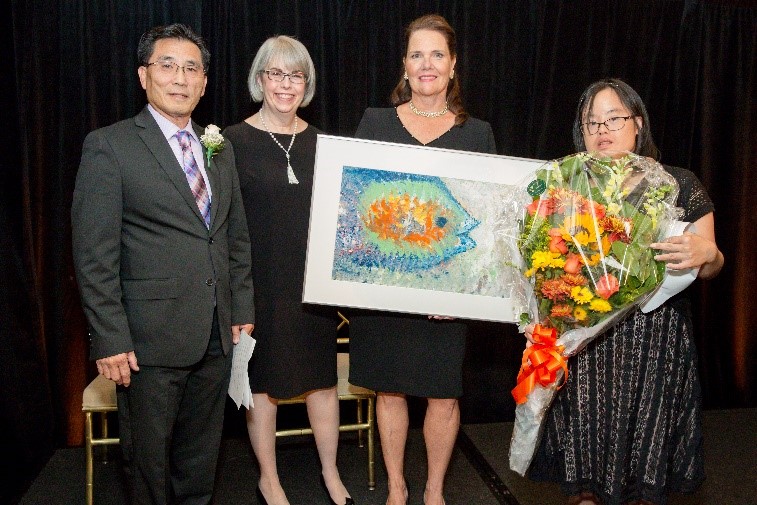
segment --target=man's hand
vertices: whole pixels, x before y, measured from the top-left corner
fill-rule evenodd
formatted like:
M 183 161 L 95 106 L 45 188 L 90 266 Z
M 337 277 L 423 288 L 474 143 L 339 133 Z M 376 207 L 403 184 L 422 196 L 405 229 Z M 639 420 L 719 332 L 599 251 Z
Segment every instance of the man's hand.
M 127 353 L 123 353 L 96 360 L 98 372 L 108 379 L 113 381 L 119 385 L 130 386 L 130 381 L 131 371 L 139 371 L 136 355 L 132 350 Z
M 239 343 L 241 331 L 243 330 L 249 335 L 251 335 L 254 329 L 254 324 L 244 324 L 242 325 L 232 325 L 232 340 L 235 345 Z

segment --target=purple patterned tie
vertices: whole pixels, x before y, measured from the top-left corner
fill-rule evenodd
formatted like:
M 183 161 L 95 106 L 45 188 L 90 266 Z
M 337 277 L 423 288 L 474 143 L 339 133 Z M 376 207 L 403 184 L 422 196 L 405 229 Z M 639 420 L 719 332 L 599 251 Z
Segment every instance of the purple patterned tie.
M 185 175 L 200 211 L 208 228 L 210 224 L 210 213 L 211 203 L 204 179 L 199 169 L 191 147 L 190 136 L 187 131 L 182 130 L 175 133 L 182 151 L 182 164 Z

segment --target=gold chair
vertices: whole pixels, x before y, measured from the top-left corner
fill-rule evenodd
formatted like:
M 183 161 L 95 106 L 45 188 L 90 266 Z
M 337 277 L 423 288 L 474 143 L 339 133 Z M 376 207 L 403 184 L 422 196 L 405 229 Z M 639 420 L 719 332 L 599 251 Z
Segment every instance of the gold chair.
M 108 437 L 108 412 L 117 411 L 115 383 L 99 374 L 84 390 L 82 404 L 82 410 L 85 414 L 85 445 L 86 467 L 86 505 L 93 505 L 93 447 L 103 445 L 114 445 L 120 443 L 120 439 Z M 93 417 L 95 413 L 99 415 L 100 427 L 100 436 L 96 437 L 93 432 Z
M 357 406 L 356 415 L 356 422 L 340 424 L 339 432 L 358 432 L 358 447 L 364 447 L 363 433 L 367 434 L 368 468 L 368 485 L 370 490 L 375 490 L 375 448 L 374 443 L 375 421 L 375 407 L 376 393 L 371 390 L 350 384 L 348 380 L 349 374 L 349 353 L 339 352 L 337 356 L 337 393 L 339 401 L 355 401 Z M 312 435 L 312 428 L 293 429 L 277 430 L 276 436 L 281 437 L 297 435 Z M 305 395 L 279 401 L 279 405 L 298 404 L 305 402 Z M 337 327 L 337 331 L 349 324 L 349 320 L 338 311 L 339 316 L 342 320 Z M 336 339 L 338 344 L 349 344 L 349 338 L 341 337 Z
M 120 444 L 120 438 L 109 437 L 108 420 L 108 413 L 117 411 L 116 392 L 115 383 L 99 374 L 85 389 L 83 395 L 82 410 L 85 414 L 86 497 L 86 505 L 93 505 L 93 450 L 95 446 Z M 341 424 L 339 428 L 340 432 L 358 432 L 358 447 L 364 447 L 363 434 L 367 434 L 368 456 L 368 485 L 371 490 L 375 490 L 375 448 L 374 443 L 375 421 L 375 392 L 349 384 L 349 353 L 337 353 L 337 393 L 340 401 L 354 400 L 357 405 L 356 423 Z M 277 430 L 276 437 L 298 435 L 312 435 L 312 428 Z M 304 396 L 281 400 L 278 404 L 291 404 L 304 403 Z M 99 414 L 100 436 L 95 436 L 93 414 Z M 342 320 L 336 330 L 340 330 L 350 322 L 340 313 Z M 337 338 L 337 344 L 349 344 L 349 338 Z

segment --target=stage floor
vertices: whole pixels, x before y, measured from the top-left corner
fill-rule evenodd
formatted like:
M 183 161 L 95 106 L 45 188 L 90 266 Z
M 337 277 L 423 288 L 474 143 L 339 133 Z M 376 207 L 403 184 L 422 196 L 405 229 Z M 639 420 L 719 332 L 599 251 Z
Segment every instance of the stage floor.
M 446 500 L 448 505 L 563 505 L 566 499 L 555 485 L 536 483 L 520 477 L 509 470 L 507 452 L 513 423 L 489 423 L 463 425 L 453 456 L 446 483 Z M 757 505 L 757 408 L 722 411 L 705 411 L 704 418 L 706 482 L 697 493 L 689 496 L 673 495 L 669 505 Z M 84 504 L 84 453 L 82 447 L 57 451 L 19 503 L 26 505 Z M 293 505 L 312 505 L 329 503 L 320 487 L 318 458 L 310 437 L 292 437 L 279 440 L 278 461 L 282 483 Z M 227 438 L 223 443 L 218 472 L 216 503 L 220 505 L 257 504 L 254 492 L 259 475 L 247 439 Z M 378 446 L 376 462 L 377 490 L 369 491 L 367 487 L 366 449 L 357 447 L 356 434 L 342 434 L 339 452 L 339 465 L 343 480 L 359 505 L 384 505 L 386 497 L 386 476 Z M 95 463 L 95 505 L 125 505 L 118 447 L 108 449 L 108 463 Z M 406 475 L 410 494 L 409 505 L 421 504 L 426 471 L 425 452 L 421 430 L 411 429 L 407 446 Z

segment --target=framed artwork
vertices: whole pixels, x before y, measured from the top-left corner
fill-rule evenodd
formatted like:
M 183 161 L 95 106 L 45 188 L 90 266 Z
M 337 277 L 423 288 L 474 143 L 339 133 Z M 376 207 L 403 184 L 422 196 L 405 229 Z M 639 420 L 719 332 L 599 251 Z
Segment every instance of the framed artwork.
M 505 265 L 507 241 L 499 233 L 502 210 L 519 186 L 528 180 L 543 161 L 323 135 L 318 135 L 303 295 L 303 302 L 310 303 L 472 319 L 515 322 L 519 319 L 509 301 L 512 281 L 517 272 Z

